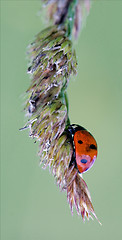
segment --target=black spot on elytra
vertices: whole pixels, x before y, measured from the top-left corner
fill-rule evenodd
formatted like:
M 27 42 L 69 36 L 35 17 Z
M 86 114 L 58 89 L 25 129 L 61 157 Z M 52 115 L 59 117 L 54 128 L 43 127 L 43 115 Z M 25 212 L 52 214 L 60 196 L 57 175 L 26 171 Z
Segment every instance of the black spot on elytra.
M 94 149 L 97 150 L 97 147 L 93 144 L 91 144 L 90 147 L 90 149 Z
M 78 143 L 80 144 L 84 143 L 80 140 L 78 140 Z

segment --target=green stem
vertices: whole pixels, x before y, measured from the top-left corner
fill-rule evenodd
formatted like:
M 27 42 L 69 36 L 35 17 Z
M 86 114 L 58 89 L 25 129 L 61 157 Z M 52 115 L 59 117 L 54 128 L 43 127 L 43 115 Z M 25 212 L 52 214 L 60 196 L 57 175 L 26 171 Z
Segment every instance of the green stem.
M 66 36 L 70 38 L 68 39 L 71 39 L 72 33 L 72 31 L 74 24 L 75 11 L 78 0 L 72 0 L 69 6 L 67 16 L 65 23 L 67 28 L 67 31 Z
M 67 108 L 67 115 L 68 117 L 69 108 L 69 106 L 67 94 L 65 90 L 63 88 L 60 94 L 61 99 L 63 104 L 65 104 Z M 69 116 L 67 120 L 66 127 L 70 125 L 70 121 Z

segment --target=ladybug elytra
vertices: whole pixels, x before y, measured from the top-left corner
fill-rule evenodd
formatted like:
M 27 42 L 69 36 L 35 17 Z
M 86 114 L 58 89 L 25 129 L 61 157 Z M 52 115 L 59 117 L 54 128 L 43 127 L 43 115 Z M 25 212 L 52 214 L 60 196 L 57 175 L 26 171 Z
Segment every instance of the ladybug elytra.
M 67 128 L 67 132 L 68 138 L 69 138 L 73 148 L 73 152 L 72 159 L 70 164 L 75 163 L 75 165 L 80 173 L 82 173 L 90 169 L 96 159 L 97 155 L 97 145 L 96 141 L 90 132 L 89 132 L 84 128 L 78 125 L 72 124 Z

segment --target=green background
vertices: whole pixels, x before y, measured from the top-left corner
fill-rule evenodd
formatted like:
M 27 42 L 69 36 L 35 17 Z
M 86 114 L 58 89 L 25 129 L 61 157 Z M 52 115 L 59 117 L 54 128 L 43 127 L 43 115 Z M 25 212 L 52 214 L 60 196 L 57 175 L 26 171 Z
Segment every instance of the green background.
M 95 137 L 98 143 L 99 151 L 98 157 L 93 168 L 83 176 L 88 185 L 91 195 L 96 214 L 102 223 L 102 228 L 96 220 L 83 223 L 81 217 L 77 215 L 75 210 L 73 218 L 67 202 L 65 193 L 61 193 L 48 169 L 44 171 L 39 166 L 39 159 L 37 155 L 38 149 L 38 144 L 34 144 L 32 140 L 28 137 L 28 130 L 21 132 L 17 129 L 22 128 L 25 122 L 23 108 L 24 99 L 23 95 L 29 85 L 29 77 L 26 73 L 27 63 L 25 52 L 28 44 L 35 34 L 44 28 L 45 22 L 42 16 L 37 16 L 40 9 L 40 1 L 1 1 L 1 125 L 2 123 L 1 132 L 1 240 L 37 240 L 41 239 L 45 240 L 80 239 L 100 239 L 106 239 L 117 240 L 122 239 L 122 188 L 121 184 L 122 178 L 122 142 L 121 138 L 122 134 L 122 100 L 121 96 L 122 90 L 122 69 L 121 65 L 122 61 L 122 1 L 112 0 L 103 1 L 99 0 L 95 1 L 91 9 L 86 26 L 83 30 L 75 46 L 77 51 L 79 67 L 78 68 L 78 76 L 71 80 L 68 88 L 68 92 L 71 122 L 80 124 L 89 130 Z

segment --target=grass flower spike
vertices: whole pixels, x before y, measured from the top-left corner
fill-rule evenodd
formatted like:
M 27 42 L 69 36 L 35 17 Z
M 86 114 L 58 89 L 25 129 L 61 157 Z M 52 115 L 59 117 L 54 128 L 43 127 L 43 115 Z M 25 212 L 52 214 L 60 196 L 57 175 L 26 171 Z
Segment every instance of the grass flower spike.
M 42 1 L 48 4 L 48 12 L 53 25 L 45 29 L 36 35 L 34 41 L 29 45 L 27 53 L 29 61 L 28 73 L 31 79 L 31 83 L 27 91 L 27 100 L 25 105 L 25 109 L 28 120 L 24 128 L 30 128 L 30 136 L 39 142 L 39 150 L 38 154 L 40 158 L 40 164 L 44 168 L 49 167 L 50 171 L 55 178 L 57 184 L 61 190 L 67 192 L 67 198 L 72 214 L 73 212 L 73 205 L 76 209 L 77 213 L 81 215 L 83 220 L 91 218 L 93 214 L 97 220 L 98 220 L 95 214 L 88 188 L 83 178 L 82 174 L 88 170 L 93 164 L 97 156 L 97 144 L 93 136 L 85 128 L 75 124 L 70 124 L 68 113 L 68 107 L 67 88 L 71 75 L 77 74 L 77 62 L 75 50 L 73 50 L 72 37 L 72 33 L 73 31 L 76 38 L 78 35 L 81 17 L 82 14 L 82 22 L 84 19 L 83 9 L 85 12 L 89 12 L 90 0 L 77 1 L 79 0 L 66 0 L 62 1 L 58 0 L 50 1 Z
M 37 35 L 34 42 L 29 46 L 28 51 L 28 55 L 30 62 L 30 67 L 28 68 L 28 72 L 32 79 L 31 84 L 27 92 L 29 93 L 30 97 L 27 103 L 26 107 L 30 113 L 37 111 L 40 105 L 43 106 L 52 102 L 56 98 L 60 95 L 62 98 L 62 90 L 65 91 L 69 80 L 70 75 L 76 73 L 76 69 L 77 63 L 76 58 L 75 51 L 72 50 L 72 44 L 70 40 L 65 36 L 67 30 L 56 26 L 48 28 L 43 31 Z

